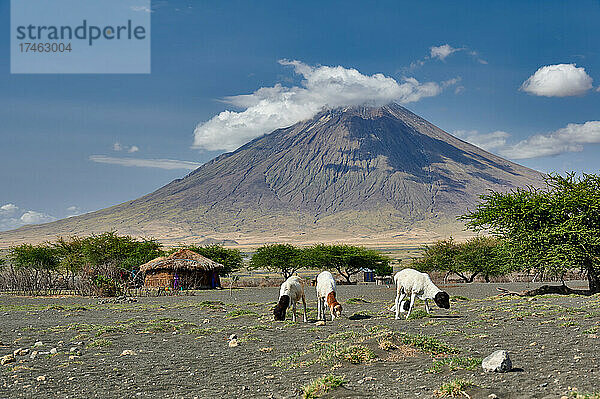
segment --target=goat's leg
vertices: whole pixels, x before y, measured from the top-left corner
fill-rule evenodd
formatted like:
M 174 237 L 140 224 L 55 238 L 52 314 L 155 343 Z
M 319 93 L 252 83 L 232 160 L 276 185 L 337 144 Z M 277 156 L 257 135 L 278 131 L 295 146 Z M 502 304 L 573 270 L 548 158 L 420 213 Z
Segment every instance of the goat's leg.
M 424 300 L 425 304 L 425 307 L 427 314 L 430 314 L 430 308 L 428 304 L 428 299 L 426 299 Z
M 317 297 L 317 316 L 318 314 L 317 320 L 321 320 L 321 307 L 322 301 L 321 303 L 321 298 Z
M 405 293 L 403 290 L 399 290 L 398 289 L 397 294 L 395 301 L 395 318 L 396 320 L 399 319 L 399 314 L 401 306 L 401 302 L 404 298 L 405 297 Z
M 302 297 L 303 309 L 303 322 L 306 323 L 307 321 L 307 309 L 306 302 L 304 294 Z
M 411 293 L 411 296 L 409 309 L 407 314 L 406 319 L 408 319 L 410 315 L 413 308 L 415 299 L 416 297 L 416 293 L 412 292 L 414 293 Z
M 292 314 L 293 320 L 291 321 L 296 322 L 296 303 L 294 302 L 292 306 Z

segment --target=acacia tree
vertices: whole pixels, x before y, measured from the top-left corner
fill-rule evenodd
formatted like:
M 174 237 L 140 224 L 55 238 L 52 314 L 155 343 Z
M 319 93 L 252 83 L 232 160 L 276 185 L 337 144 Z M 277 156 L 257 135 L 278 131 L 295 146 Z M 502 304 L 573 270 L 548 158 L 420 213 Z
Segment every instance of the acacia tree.
M 508 193 L 493 192 L 482 196 L 483 202 L 474 210 L 461 218 L 466 221 L 469 228 L 476 231 L 487 229 L 503 239 L 514 263 L 524 270 L 535 270 L 544 274 L 562 277 L 568 270 L 579 269 L 586 273 L 590 290 L 576 290 L 568 288 L 565 284 L 557 287 L 545 286 L 539 289 L 525 292 L 526 296 L 544 293 L 572 293 L 591 294 L 600 292 L 600 177 L 592 174 L 584 174 L 578 178 L 573 172 L 563 176 L 552 174 L 546 177 L 547 189 L 521 189 Z
M 22 244 L 10 248 L 9 254 L 10 263 L 19 271 L 23 272 L 22 276 L 24 280 L 17 284 L 23 284 L 27 286 L 21 288 L 28 288 L 32 291 L 39 291 L 43 286 L 52 288 L 52 273 L 59 267 L 59 259 L 57 255 L 57 251 L 51 245 L 43 244 L 38 245 Z
M 269 244 L 258 248 L 250 260 L 249 269 L 263 269 L 281 273 L 285 280 L 302 267 L 301 258 L 302 250 L 290 244 Z
M 411 266 L 422 271 L 444 271 L 450 274 L 455 274 L 467 283 L 473 282 L 478 275 L 483 275 L 487 282 L 491 276 L 503 275 L 510 269 L 503 259 L 502 242 L 497 238 L 486 236 L 472 238 L 462 243 L 456 243 L 452 238 L 437 241 L 433 244 L 424 246 L 422 250 L 423 257 L 412 261 Z
M 338 272 L 341 276 L 345 278 L 347 283 L 351 284 L 351 277 L 364 269 L 370 269 L 375 271 L 379 275 L 386 275 L 391 273 L 390 259 L 376 251 L 357 246 L 345 245 L 332 245 L 318 244 L 305 250 L 303 254 L 303 261 L 308 267 L 320 269 L 332 269 Z

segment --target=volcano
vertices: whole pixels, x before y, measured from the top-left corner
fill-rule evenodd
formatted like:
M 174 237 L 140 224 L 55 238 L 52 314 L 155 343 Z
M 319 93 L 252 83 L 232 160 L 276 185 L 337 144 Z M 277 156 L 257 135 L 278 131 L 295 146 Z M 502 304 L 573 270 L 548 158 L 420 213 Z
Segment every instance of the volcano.
M 447 234 L 464 230 L 456 217 L 475 207 L 481 195 L 491 190 L 506 191 L 519 187 L 543 185 L 543 174 L 487 152 L 449 134 L 397 104 L 379 107 L 347 107 L 321 111 L 313 118 L 262 136 L 229 153 L 222 154 L 189 174 L 141 198 L 95 212 L 42 225 L 28 226 L 0 234 L 0 244 L 52 239 L 58 236 L 80 235 L 111 230 L 137 236 L 151 236 L 164 241 L 181 242 L 190 240 L 227 239 L 257 243 L 290 239 L 326 241 L 348 237 L 397 237 L 416 229 L 426 232 Z

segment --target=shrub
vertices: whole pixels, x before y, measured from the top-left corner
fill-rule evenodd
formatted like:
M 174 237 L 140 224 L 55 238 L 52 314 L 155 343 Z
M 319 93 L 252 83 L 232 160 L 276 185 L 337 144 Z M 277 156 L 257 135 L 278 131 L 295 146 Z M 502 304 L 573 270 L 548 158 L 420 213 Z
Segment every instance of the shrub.
M 317 398 L 330 391 L 346 383 L 344 377 L 329 374 L 312 381 L 312 382 L 307 385 L 303 387 L 303 398 L 308 399 Z
M 452 238 L 438 241 L 431 245 L 424 246 L 422 250 L 422 258 L 411 261 L 411 267 L 424 272 L 431 271 L 443 271 L 457 275 L 465 282 L 473 282 L 476 276 L 483 275 L 486 281 L 490 281 L 488 277 L 506 274 L 512 270 L 507 265 L 504 242 L 496 238 L 483 236 L 470 239 L 463 243 L 456 243 Z

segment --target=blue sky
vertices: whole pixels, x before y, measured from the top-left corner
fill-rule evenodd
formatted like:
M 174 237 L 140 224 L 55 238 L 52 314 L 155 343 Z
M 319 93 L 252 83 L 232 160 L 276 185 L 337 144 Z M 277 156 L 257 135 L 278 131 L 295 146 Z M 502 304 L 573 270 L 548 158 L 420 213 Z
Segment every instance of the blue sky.
M 409 109 L 442 128 L 522 164 L 546 172 L 571 170 L 598 174 L 600 167 L 600 142 L 597 122 L 600 118 L 600 47 L 600 1 L 517 1 L 454 2 L 342 1 L 323 2 L 159 1 L 152 2 L 151 74 L 29 75 L 10 74 L 10 38 L 6 28 L 0 42 L 0 138 L 0 229 L 99 209 L 147 194 L 226 150 L 219 147 L 221 133 L 229 149 L 253 131 L 241 133 L 227 121 L 205 123 L 224 110 L 239 112 L 230 118 L 247 118 L 250 111 L 264 112 L 247 104 L 266 99 L 261 92 L 248 97 L 223 98 L 255 93 L 258 89 L 279 87 L 267 106 L 280 109 L 279 97 L 290 94 L 296 101 L 293 115 L 280 122 L 285 123 L 314 111 L 322 102 L 336 103 L 337 88 L 320 92 L 319 79 L 343 72 L 345 79 L 343 90 L 360 85 L 351 101 L 363 94 L 377 103 L 395 95 Z M 1 25 L 10 26 L 9 0 L 0 0 Z M 270 125 L 259 121 L 248 125 L 259 134 Z M 282 65 L 281 60 L 298 60 L 295 65 Z M 382 73 L 387 80 L 372 77 Z M 392 90 L 382 97 L 381 89 Z M 404 80 L 413 77 L 417 84 Z

